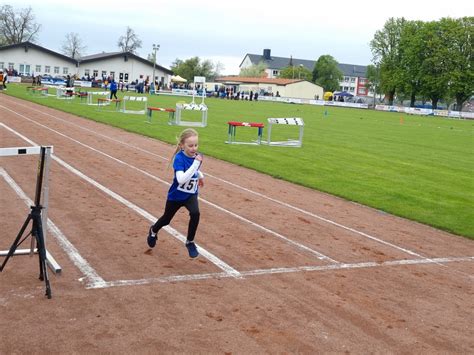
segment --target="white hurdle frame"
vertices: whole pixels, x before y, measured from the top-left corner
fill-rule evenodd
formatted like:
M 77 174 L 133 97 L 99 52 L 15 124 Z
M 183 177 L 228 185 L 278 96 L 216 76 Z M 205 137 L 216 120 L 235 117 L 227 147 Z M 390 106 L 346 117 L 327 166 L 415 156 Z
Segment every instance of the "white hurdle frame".
M 49 189 L 49 168 L 51 156 L 53 152 L 53 146 L 46 146 L 42 192 L 41 194 L 42 198 L 42 210 L 41 214 L 42 216 L 43 234 L 45 247 L 47 256 L 46 257 L 46 261 L 51 270 L 55 273 L 61 273 L 61 267 L 47 250 L 46 244 L 48 213 Z M 31 146 L 29 147 L 12 147 L 0 148 L 0 157 L 23 155 L 39 155 L 41 151 L 41 146 Z M 30 255 L 37 252 L 37 250 L 34 246 L 34 238 L 31 238 L 31 245 L 30 249 L 17 249 L 13 255 Z M 9 251 L 0 251 L 0 256 L 7 256 Z
M 107 96 L 111 94 L 107 91 L 88 91 L 87 94 L 88 94 L 87 99 L 87 105 L 93 105 L 98 106 L 98 103 L 94 103 L 93 100 L 94 96 Z
M 68 87 L 60 86 L 56 88 L 56 95 L 57 99 L 71 100 L 74 99 L 75 88 L 73 87 Z M 73 94 L 69 96 L 66 95 L 67 92 L 72 92 Z
M 148 101 L 146 96 L 124 96 L 122 100 L 122 108 L 121 112 L 125 113 L 134 114 L 145 114 L 147 110 L 147 101 Z M 127 110 L 126 107 L 126 102 L 128 101 L 140 102 L 144 102 L 144 109 L 142 110 Z
M 297 147 L 301 147 L 302 145 L 303 132 L 304 126 L 304 122 L 302 118 L 294 117 L 290 118 L 268 118 L 268 132 L 267 141 L 262 141 L 262 144 L 267 144 L 270 146 L 278 146 Z M 272 124 L 281 125 L 292 125 L 299 126 L 299 136 L 298 140 L 290 139 L 286 141 L 271 141 Z
M 207 118 L 208 108 L 204 103 L 200 104 L 191 103 L 189 104 L 181 104 L 177 103 L 176 106 L 176 111 L 174 117 L 170 117 L 169 124 L 172 125 L 186 126 L 201 127 L 207 127 Z M 182 111 L 190 111 L 188 110 L 201 111 L 201 121 L 182 121 Z
M 170 117 L 169 124 L 172 125 L 186 126 L 199 127 L 207 127 L 207 122 L 208 108 L 204 101 L 205 101 L 206 93 L 205 86 L 206 78 L 201 76 L 194 76 L 194 82 L 192 102 L 188 104 L 184 103 L 176 103 L 176 111 L 174 117 Z M 201 122 L 197 121 L 182 121 L 182 111 L 201 111 Z M 202 100 L 200 104 L 196 104 L 195 99 L 197 91 L 196 87 L 197 83 L 202 85 Z

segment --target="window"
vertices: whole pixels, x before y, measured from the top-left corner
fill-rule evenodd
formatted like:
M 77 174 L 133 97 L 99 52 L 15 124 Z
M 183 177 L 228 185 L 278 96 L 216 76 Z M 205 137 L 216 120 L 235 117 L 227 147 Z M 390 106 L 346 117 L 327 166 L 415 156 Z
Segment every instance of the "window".
M 60 71 L 59 70 L 60 68 L 56 66 L 54 68 L 54 72 L 55 74 L 59 74 Z
M 41 72 L 41 65 L 36 65 L 35 68 L 36 73 L 37 72 Z
M 90 69 L 85 69 L 84 72 L 85 77 L 86 76 L 90 76 Z
M 26 76 L 30 75 L 30 65 L 20 64 L 19 69 L 19 73 L 20 75 L 24 75 Z
M 367 79 L 363 78 L 359 78 L 359 82 L 360 84 L 364 84 L 365 85 L 367 81 Z
M 110 74 L 111 78 L 115 79 L 115 72 L 111 71 Z
M 14 63 L 8 63 L 8 70 L 14 70 Z
M 349 88 L 346 86 L 345 85 L 343 91 L 348 91 Z
M 66 75 L 68 74 L 68 67 L 63 67 L 63 74 Z
M 106 71 L 102 71 L 102 74 L 101 74 L 103 78 L 106 78 L 107 76 L 107 72 Z
M 0 62 L 0 69 L 4 69 L 4 62 Z
M 344 82 L 349 82 L 349 77 L 345 76 L 344 78 Z
M 355 90 L 355 88 L 354 87 L 350 87 L 349 90 L 350 92 L 354 92 Z
M 275 76 L 277 76 L 279 73 L 279 71 L 277 70 L 273 70 L 272 74 Z
M 366 88 L 359 88 L 358 91 L 359 94 L 364 95 L 366 94 Z
M 45 73 L 50 73 L 51 72 L 50 67 L 51 66 L 45 66 Z
M 94 70 L 93 71 L 93 76 L 95 79 L 98 75 L 98 70 L 96 69 Z
M 350 82 L 353 83 L 355 83 L 355 78 L 353 77 L 352 76 Z

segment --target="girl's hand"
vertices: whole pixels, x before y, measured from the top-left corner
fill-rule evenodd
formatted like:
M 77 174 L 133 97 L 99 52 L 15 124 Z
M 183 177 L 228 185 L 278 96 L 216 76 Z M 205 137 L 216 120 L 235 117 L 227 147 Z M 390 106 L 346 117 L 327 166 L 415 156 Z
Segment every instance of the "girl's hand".
M 200 178 L 202 179 L 198 179 L 198 187 L 204 187 L 204 179 Z
M 195 159 L 201 162 L 202 162 L 203 159 L 201 154 L 197 153 L 195 157 Z

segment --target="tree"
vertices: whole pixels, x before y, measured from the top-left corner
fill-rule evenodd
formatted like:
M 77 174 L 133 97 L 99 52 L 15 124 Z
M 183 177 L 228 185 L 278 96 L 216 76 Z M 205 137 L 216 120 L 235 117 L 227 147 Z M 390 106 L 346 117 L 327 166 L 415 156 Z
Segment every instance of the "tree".
M 338 64 L 336 60 L 330 55 L 323 55 L 318 58 L 315 64 L 313 72 L 313 82 L 323 87 L 324 91 L 334 91 L 339 90 L 340 85 L 339 82 L 343 79 L 343 75 L 342 71 L 338 68 Z
M 82 43 L 81 39 L 77 33 L 69 32 L 71 33 L 66 34 L 66 38 L 62 45 L 61 49 L 62 53 L 75 59 L 78 59 L 82 57 L 86 48 Z
M 171 68 L 175 75 L 179 75 L 187 80 L 192 82 L 195 76 L 203 76 L 207 79 L 212 78 L 214 71 L 214 67 L 213 63 L 209 60 L 205 60 L 201 62 L 200 58 L 196 56 L 196 57 L 191 58 L 184 61 L 179 59 L 177 59 L 172 63 Z
M 222 72 L 225 68 L 224 64 L 221 62 L 217 61 L 215 65 L 214 64 L 214 69 L 212 75 L 210 79 L 213 80 L 221 75 Z
M 267 65 L 262 61 L 257 64 L 252 65 L 246 68 L 241 69 L 239 75 L 239 76 L 244 77 L 264 77 L 266 76 L 265 71 L 267 69 Z
M 421 92 L 422 86 L 422 66 L 426 56 L 426 44 L 423 37 L 423 30 L 425 23 L 421 21 L 407 21 L 402 29 L 400 41 L 400 65 L 397 76 L 398 82 L 397 86 L 399 89 L 399 96 L 406 96 L 410 98 L 410 107 L 414 107 L 416 99 L 416 95 Z
M 381 88 L 386 94 L 390 105 L 392 105 L 397 87 L 400 80 L 398 76 L 401 65 L 400 50 L 400 44 L 401 34 L 406 21 L 404 18 L 395 19 L 391 17 L 385 24 L 383 29 L 376 32 L 370 44 L 371 49 L 373 56 L 373 62 L 377 64 L 380 68 Z
M 381 90 L 380 89 L 380 68 L 374 65 L 368 65 L 367 68 L 367 86 L 369 90 L 373 91 L 374 95 L 374 106 L 375 104 L 375 95 L 378 94 L 378 95 L 382 94 Z
M 279 78 L 295 79 L 299 79 L 306 80 L 311 82 L 312 81 L 313 73 L 308 69 L 302 65 L 298 65 L 300 66 L 289 66 L 284 68 L 280 71 Z
M 0 45 L 5 45 L 16 44 L 28 41 L 35 42 L 38 31 L 39 32 L 41 25 L 35 23 L 35 17 L 31 7 L 21 9 L 17 11 L 10 5 L 4 5 L 0 7 Z
M 450 76 L 448 87 L 449 95 L 456 99 L 456 109 L 460 111 L 464 102 L 472 96 L 474 91 L 474 76 L 472 44 L 474 36 L 474 17 L 465 17 L 457 20 L 447 19 L 442 19 L 443 22 L 451 23 L 449 34 L 447 39 L 450 50 L 451 65 Z
M 157 63 L 155 62 L 156 56 L 155 58 L 155 53 L 151 53 L 147 55 L 147 60 L 153 63 Z
M 450 48 L 450 44 L 446 42 L 448 37 L 447 35 L 449 24 L 445 22 L 432 21 L 425 24 L 422 34 L 425 45 L 426 56 L 421 67 L 421 91 L 426 97 L 430 98 L 434 109 L 437 108 L 438 101 L 446 95 L 450 79 L 450 73 L 452 66 L 452 61 Z
M 142 47 L 142 42 L 135 33 L 134 30 L 129 27 L 127 27 L 125 36 L 120 36 L 117 44 L 118 46 L 122 51 L 123 52 L 127 52 L 136 53 L 137 49 L 138 49 Z

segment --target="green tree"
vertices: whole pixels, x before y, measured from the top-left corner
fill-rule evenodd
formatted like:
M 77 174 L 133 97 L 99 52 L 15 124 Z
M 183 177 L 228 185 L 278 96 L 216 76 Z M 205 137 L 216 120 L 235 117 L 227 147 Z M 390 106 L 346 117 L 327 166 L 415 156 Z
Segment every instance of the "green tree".
M 426 56 L 426 46 L 423 37 L 423 30 L 425 23 L 421 21 L 407 21 L 402 30 L 400 42 L 400 65 L 397 76 L 399 96 L 403 97 L 405 96 L 410 98 L 410 107 L 414 107 L 417 94 L 422 90 L 422 82 L 421 78 L 422 72 L 422 66 Z
M 239 75 L 239 76 L 244 77 L 264 77 L 265 75 L 265 70 L 267 69 L 267 65 L 263 62 L 259 62 L 258 64 L 249 66 L 249 67 L 241 69 Z
M 171 70 L 177 75 L 179 75 L 184 78 L 191 82 L 193 81 L 195 76 L 204 76 L 207 80 L 213 77 L 214 73 L 214 67 L 213 63 L 209 60 L 205 60 L 201 62 L 200 58 L 196 56 L 191 58 L 184 61 L 177 58 L 171 65 Z
M 374 93 L 374 106 L 375 104 L 375 97 L 376 93 L 378 95 L 382 94 L 382 92 L 380 88 L 380 70 L 377 66 L 373 65 L 368 65 L 367 68 L 367 88 Z
M 400 79 L 399 75 L 401 65 L 400 46 L 401 35 L 406 22 L 404 18 L 395 19 L 391 17 L 384 25 L 383 29 L 376 32 L 370 44 L 371 49 L 373 56 L 373 62 L 380 67 L 381 87 L 388 99 L 389 104 L 392 105 L 397 87 L 400 83 Z
M 36 41 L 36 36 L 42 26 L 36 23 L 32 8 L 30 7 L 18 10 L 16 10 L 10 5 L 4 5 L 0 7 L 0 45 L 6 45 L 15 44 L 27 41 L 34 42 Z
M 449 48 L 451 63 L 450 76 L 448 86 L 449 95 L 456 100 L 456 109 L 461 111 L 463 103 L 473 95 L 474 87 L 474 79 L 473 56 L 472 47 L 474 36 L 474 17 L 465 17 L 457 20 L 447 19 L 442 19 L 441 22 L 446 22 L 450 29 L 446 36 L 447 44 Z
M 297 66 L 289 66 L 284 68 L 280 71 L 279 78 L 294 79 L 299 79 L 306 80 L 311 82 L 312 81 L 312 77 L 313 75 L 311 71 L 304 66 L 303 65 L 299 65 Z
M 424 96 L 430 98 L 432 103 L 432 107 L 436 109 L 440 99 L 446 96 L 447 91 L 450 80 L 450 72 L 452 68 L 452 61 L 450 48 L 450 44 L 446 42 L 449 36 L 448 35 L 450 24 L 444 21 L 434 21 L 426 23 L 423 27 L 422 35 L 425 46 L 425 57 L 422 64 L 420 77 L 421 81 L 421 91 Z
M 339 82 L 343 79 L 343 75 L 342 71 L 338 68 L 338 64 L 336 60 L 330 55 L 323 55 L 318 58 L 315 64 L 314 69 L 312 73 L 313 77 L 313 82 L 323 87 L 324 91 L 338 91 L 340 86 Z

